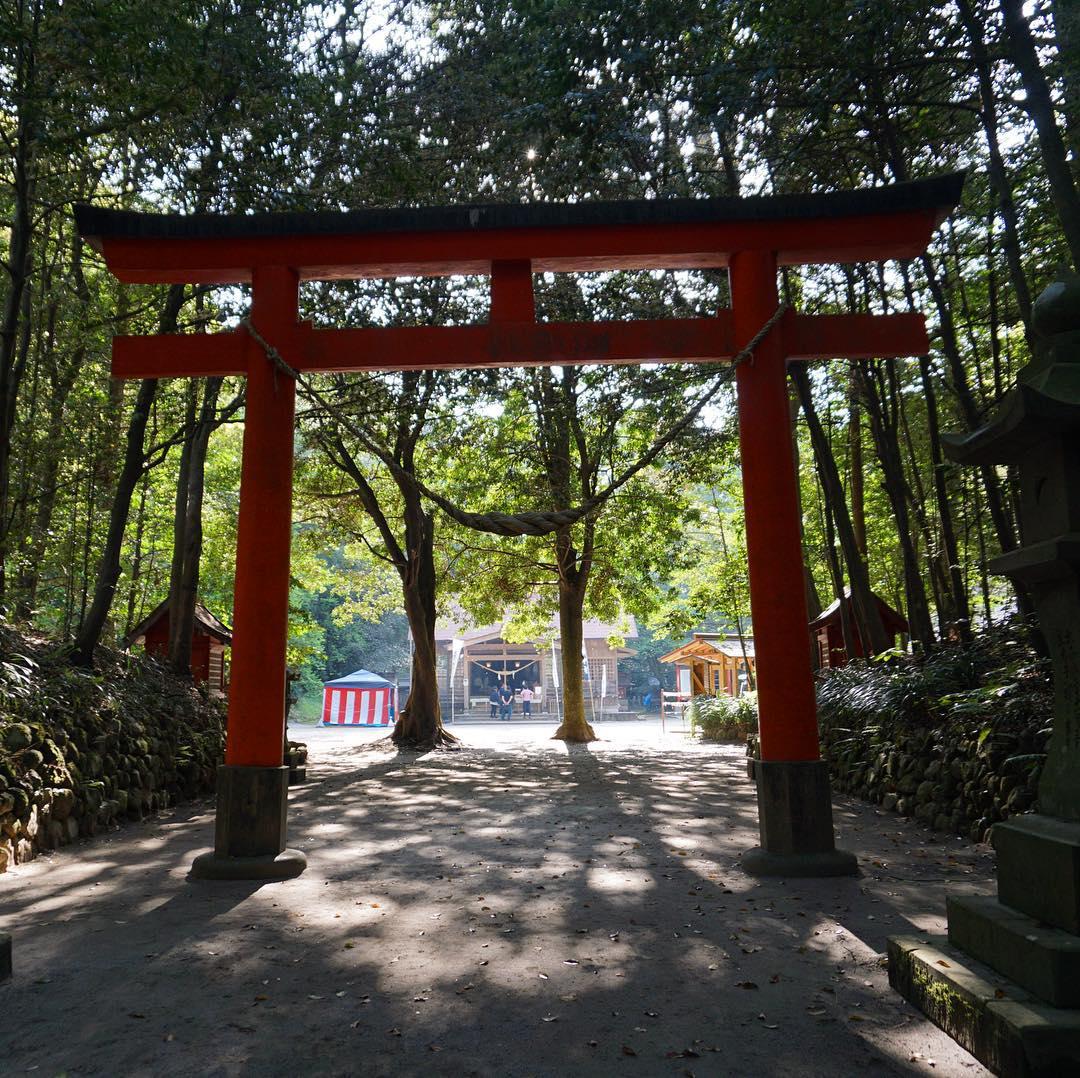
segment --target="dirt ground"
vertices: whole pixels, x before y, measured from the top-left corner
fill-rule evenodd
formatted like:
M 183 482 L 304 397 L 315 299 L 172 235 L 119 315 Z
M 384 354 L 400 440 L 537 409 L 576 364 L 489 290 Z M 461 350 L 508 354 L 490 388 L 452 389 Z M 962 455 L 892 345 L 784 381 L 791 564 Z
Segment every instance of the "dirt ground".
M 653 723 L 606 723 L 599 744 L 570 747 L 549 740 L 550 725 L 459 726 L 465 745 L 461 752 L 402 756 L 364 731 L 296 730 L 313 749 L 308 784 L 291 791 L 290 844 L 307 852 L 309 869 L 296 881 L 260 885 L 190 880 L 192 856 L 212 843 L 212 804 L 187 805 L 0 875 L 0 928 L 14 935 L 15 979 L 0 987 L 0 1073 L 49 1075 L 724 1076 L 898 1074 L 985 1075 L 983 1068 L 889 989 L 884 960 L 887 934 L 942 932 L 946 892 L 992 891 L 990 850 L 937 835 L 848 799 L 836 800 L 838 844 L 859 854 L 862 877 L 828 881 L 756 880 L 740 871 L 740 853 L 756 843 L 756 804 L 738 747 L 698 745 Z

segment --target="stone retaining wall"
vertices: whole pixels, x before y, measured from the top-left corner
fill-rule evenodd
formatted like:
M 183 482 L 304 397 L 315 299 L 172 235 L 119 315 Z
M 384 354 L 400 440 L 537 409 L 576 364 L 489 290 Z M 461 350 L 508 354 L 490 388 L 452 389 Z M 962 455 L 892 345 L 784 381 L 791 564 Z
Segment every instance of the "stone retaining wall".
M 17 688 L 0 695 L 0 871 L 127 819 L 137 819 L 180 801 L 212 792 L 224 745 L 223 707 L 150 660 L 111 656 L 96 673 L 67 668 L 60 660 L 38 659 L 29 648 L 19 655 L 25 674 Z M 3 654 L 5 664 L 17 660 Z
M 823 732 L 822 754 L 829 763 L 834 790 L 846 792 L 904 816 L 913 817 L 936 830 L 958 834 L 975 841 L 985 841 L 988 828 L 1009 816 L 1031 810 L 1036 803 L 1037 787 L 1048 735 L 1034 723 L 1016 732 L 991 734 L 981 742 L 966 731 L 934 730 L 901 734 L 889 745 L 865 735 L 853 737 L 848 731 Z

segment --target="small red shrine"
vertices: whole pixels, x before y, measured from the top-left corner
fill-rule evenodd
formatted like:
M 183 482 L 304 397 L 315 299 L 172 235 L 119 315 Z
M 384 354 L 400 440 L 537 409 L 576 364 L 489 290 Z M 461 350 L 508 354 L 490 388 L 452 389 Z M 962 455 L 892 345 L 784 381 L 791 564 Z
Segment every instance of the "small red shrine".
M 207 684 L 210 693 L 223 696 L 226 692 L 225 663 L 225 648 L 232 645 L 232 631 L 201 603 L 196 602 L 191 649 L 191 672 L 195 684 Z M 164 659 L 168 657 L 170 626 L 169 602 L 167 598 L 128 633 L 124 641 L 125 648 L 141 642 L 147 654 Z
M 855 618 L 852 611 L 850 594 L 846 594 L 842 599 L 837 599 L 808 625 L 817 649 L 821 668 L 835 668 L 843 666 L 849 661 L 843 633 L 843 617 L 848 616 L 853 645 L 856 657 L 865 657 L 866 650 Z M 878 596 L 874 596 L 885 632 L 894 642 L 896 635 L 909 631 L 909 624 L 905 618 Z

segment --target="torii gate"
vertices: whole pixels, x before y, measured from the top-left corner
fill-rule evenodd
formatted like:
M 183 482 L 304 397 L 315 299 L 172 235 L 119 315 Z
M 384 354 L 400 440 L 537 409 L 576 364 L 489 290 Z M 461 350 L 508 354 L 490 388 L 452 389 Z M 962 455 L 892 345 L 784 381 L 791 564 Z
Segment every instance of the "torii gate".
M 595 363 L 714 362 L 732 358 L 770 319 L 778 306 L 777 266 L 916 258 L 961 195 L 962 173 L 923 181 L 847 192 L 769 197 L 509 205 L 250 215 L 155 215 L 77 206 L 76 225 L 122 283 L 252 284 L 250 324 L 295 368 L 304 372 Z M 803 575 L 797 476 L 791 448 L 786 370 L 788 360 L 913 356 L 929 350 L 921 314 L 807 316 L 788 312 L 736 372 L 751 600 L 758 670 L 761 760 L 756 768 L 761 844 L 743 857 L 743 867 L 762 874 L 835 875 L 855 872 L 855 857 L 835 849 L 827 768 L 820 756 Z M 193 874 L 213 878 L 274 879 L 298 875 L 306 865 L 302 852 L 286 849 L 287 768 L 282 766 L 295 384 L 275 370 L 264 349 L 243 329 L 230 333 L 116 338 L 113 343 L 114 378 L 248 376 L 236 561 L 233 659 L 225 765 L 219 770 L 215 849 L 196 858 Z M 570 323 L 536 323 L 531 277 L 537 272 L 725 268 L 730 272 L 731 307 L 709 318 Z M 316 330 L 297 319 L 300 280 L 455 274 L 491 276 L 491 311 L 487 325 Z

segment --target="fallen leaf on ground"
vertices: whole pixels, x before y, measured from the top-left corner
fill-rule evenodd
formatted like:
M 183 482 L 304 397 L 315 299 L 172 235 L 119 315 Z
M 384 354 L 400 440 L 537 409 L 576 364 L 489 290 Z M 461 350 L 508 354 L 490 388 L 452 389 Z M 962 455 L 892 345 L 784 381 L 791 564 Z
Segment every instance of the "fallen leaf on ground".
M 736 987 L 738 987 L 749 990 L 755 990 L 760 987 L 755 982 L 749 981 L 736 982 Z
M 632 1057 L 636 1057 L 637 1053 L 634 1049 L 627 1045 L 623 1045 L 621 1049 L 623 1055 Z

